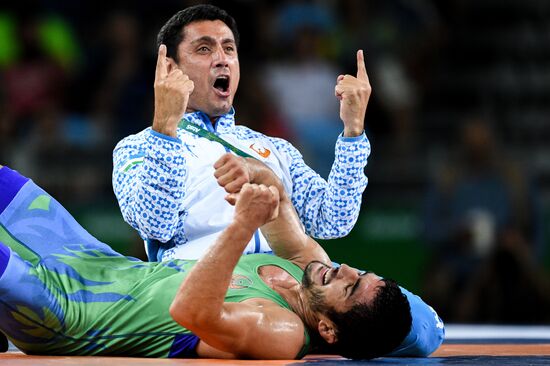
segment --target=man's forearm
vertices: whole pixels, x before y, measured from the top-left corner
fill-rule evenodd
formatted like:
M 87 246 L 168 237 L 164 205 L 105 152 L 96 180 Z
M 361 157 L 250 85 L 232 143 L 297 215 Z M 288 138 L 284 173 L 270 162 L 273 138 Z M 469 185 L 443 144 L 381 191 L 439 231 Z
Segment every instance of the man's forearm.
M 274 186 L 279 190 L 280 198 L 279 215 L 277 219 L 262 226 L 261 230 L 275 254 L 283 258 L 290 259 L 303 248 L 308 238 L 304 231 L 301 223 L 292 203 L 286 194 L 282 183 L 272 170 L 264 164 L 252 158 L 248 158 L 247 161 L 252 171 L 251 178 L 254 183 Z
M 215 243 L 195 266 L 183 282 L 170 308 L 170 312 L 174 319 L 184 326 L 192 328 L 197 324 L 203 326 L 212 322 L 216 322 L 221 315 L 221 311 L 227 289 L 229 285 L 233 271 L 244 249 L 252 237 L 254 231 L 236 223 L 232 223 L 224 230 Z
M 277 219 L 262 226 L 261 229 L 269 244 L 275 254 L 280 257 L 291 261 L 300 267 L 305 268 L 307 264 L 314 260 L 323 262 L 327 264 L 331 263 L 329 257 L 321 246 L 304 232 L 302 224 L 290 200 L 285 196 L 280 200 L 279 215 Z
M 253 176 L 254 182 L 274 186 L 280 191 L 279 212 L 278 218 L 262 226 L 261 230 L 274 253 L 278 256 L 292 261 L 296 264 L 303 267 L 312 260 L 317 260 L 329 262 L 328 257 L 323 249 L 312 239 L 305 233 L 301 222 L 292 203 L 285 192 L 281 181 L 270 169 L 260 162 L 254 161 L 249 161 L 255 168 Z
M 367 185 L 368 181 L 364 171 L 370 151 L 370 144 L 365 135 L 354 138 L 346 138 L 340 137 L 336 145 L 335 161 L 327 182 L 317 175 L 300 173 L 299 171 L 293 172 L 296 180 L 294 184 L 296 188 L 292 197 L 293 202 L 305 227 L 308 234 L 316 238 L 329 239 L 343 237 L 350 232 L 357 220 L 360 210 L 362 194 Z
M 267 186 L 275 186 L 283 198 L 284 187 L 281 181 L 269 167 L 265 164 L 253 158 L 245 158 L 249 170 L 251 183 L 259 184 L 263 184 Z
M 326 239 L 342 237 L 350 232 L 359 215 L 362 194 L 368 182 L 364 171 L 370 151 L 370 144 L 365 134 L 363 134 L 358 137 L 349 138 L 339 137 L 335 149 L 335 161 L 327 182 L 305 163 L 299 151 L 285 140 L 275 138 L 271 140 L 281 155 L 287 157 L 283 164 L 288 167 L 292 187 L 291 200 L 299 216 L 305 227 L 306 233 L 316 238 Z

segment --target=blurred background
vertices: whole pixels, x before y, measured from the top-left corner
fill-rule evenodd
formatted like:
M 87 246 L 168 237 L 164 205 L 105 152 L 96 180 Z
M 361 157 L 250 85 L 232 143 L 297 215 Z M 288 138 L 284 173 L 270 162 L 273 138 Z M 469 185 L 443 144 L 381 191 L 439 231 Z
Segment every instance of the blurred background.
M 366 171 L 369 178 L 359 221 L 348 238 L 323 242 L 333 259 L 391 277 L 423 296 L 447 322 L 550 324 L 550 116 L 550 0 L 397 0 L 251 1 L 212 1 L 237 19 L 241 35 L 241 82 L 235 104 L 238 122 L 265 133 L 289 139 L 303 154 L 306 161 L 326 178 L 332 164 L 334 143 L 342 128 L 333 87 L 339 73 L 356 74 L 356 49 L 364 49 L 373 92 L 367 112 L 366 127 L 373 149 Z M 171 15 L 197 1 L 18 1 L 0 8 L 0 162 L 31 177 L 66 206 L 91 233 L 126 254 L 144 258 L 142 242 L 132 228 L 123 222 L 111 187 L 112 149 L 121 138 L 151 126 L 156 33 Z

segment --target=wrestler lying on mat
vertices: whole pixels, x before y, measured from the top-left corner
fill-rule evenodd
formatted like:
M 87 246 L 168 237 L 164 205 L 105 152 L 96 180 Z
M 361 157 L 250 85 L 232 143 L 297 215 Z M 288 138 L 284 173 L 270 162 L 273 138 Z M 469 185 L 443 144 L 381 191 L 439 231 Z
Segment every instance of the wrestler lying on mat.
M 409 302 L 396 283 L 367 272 L 362 273 L 345 265 L 335 268 L 323 249 L 304 233 L 292 205 L 284 193 L 277 178 L 266 168 L 261 179 L 266 185 L 246 184 L 238 195 L 229 195 L 226 200 L 235 205 L 235 215 L 232 222 L 200 261 L 173 260 L 162 262 L 145 262 L 119 254 L 87 233 L 62 206 L 30 180 L 4 166 L 0 172 L 0 329 L 23 353 L 48 355 L 116 355 L 123 356 L 282 359 L 299 358 L 309 352 L 332 353 L 352 358 L 375 358 L 399 349 L 410 335 L 411 315 Z M 266 235 L 276 255 L 255 254 L 241 257 L 242 250 L 258 227 Z

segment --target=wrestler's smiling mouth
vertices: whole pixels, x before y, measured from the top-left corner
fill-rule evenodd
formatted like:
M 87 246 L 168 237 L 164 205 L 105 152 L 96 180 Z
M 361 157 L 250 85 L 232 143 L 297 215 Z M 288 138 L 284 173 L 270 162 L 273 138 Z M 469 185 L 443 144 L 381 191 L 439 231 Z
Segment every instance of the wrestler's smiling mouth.
M 320 280 L 322 286 L 329 284 L 336 276 L 338 272 L 339 268 L 335 268 L 327 267 L 325 268 L 327 269 L 321 270 L 320 278 L 321 276 L 321 282 Z

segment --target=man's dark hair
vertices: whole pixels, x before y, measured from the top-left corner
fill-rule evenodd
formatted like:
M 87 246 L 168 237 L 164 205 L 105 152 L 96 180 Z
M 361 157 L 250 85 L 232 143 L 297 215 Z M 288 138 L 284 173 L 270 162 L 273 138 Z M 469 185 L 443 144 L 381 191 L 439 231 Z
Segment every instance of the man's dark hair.
M 344 313 L 339 313 L 331 309 L 326 313 L 336 326 L 337 342 L 331 346 L 336 353 L 350 359 L 370 359 L 386 355 L 396 349 L 402 342 L 410 331 L 412 320 L 409 302 L 394 280 L 384 279 L 385 286 L 380 286 L 374 300 L 369 304 L 357 304 L 350 310 Z
M 157 37 L 157 50 L 161 44 L 165 44 L 167 48 L 167 56 L 173 58 L 177 63 L 179 62 L 177 52 L 178 45 L 184 40 L 184 27 L 193 22 L 207 20 L 219 20 L 223 22 L 229 27 L 233 34 L 237 48 L 239 45 L 239 35 L 236 22 L 226 11 L 213 5 L 203 4 L 192 6 L 178 12 L 169 19 L 162 27 Z

